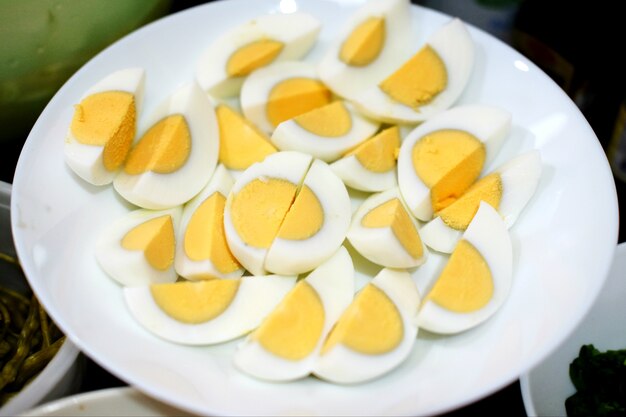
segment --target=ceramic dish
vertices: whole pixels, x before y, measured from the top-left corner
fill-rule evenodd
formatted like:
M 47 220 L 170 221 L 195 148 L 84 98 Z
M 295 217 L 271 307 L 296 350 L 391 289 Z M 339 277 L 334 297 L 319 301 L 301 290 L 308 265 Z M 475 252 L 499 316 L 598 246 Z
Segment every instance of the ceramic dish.
M 115 70 L 136 65 L 146 69 L 145 115 L 178 85 L 193 77 L 196 60 L 209 42 L 232 26 L 266 13 L 306 11 L 321 19 L 323 26 L 317 44 L 306 59 L 313 62 L 319 59 L 347 17 L 362 1 L 302 0 L 235 0 L 210 3 L 165 18 L 141 29 L 108 48 L 78 71 L 50 102 L 33 129 L 20 156 L 15 177 L 12 223 L 18 250 L 33 287 L 54 318 L 82 350 L 110 372 L 153 397 L 183 409 L 201 414 L 239 415 L 346 414 L 429 414 L 449 411 L 479 399 L 507 385 L 549 354 L 581 320 L 598 294 L 610 265 L 617 238 L 617 201 L 613 179 L 601 145 L 574 103 L 536 66 L 509 47 L 474 27 L 470 32 L 477 45 L 476 67 L 459 103 L 481 103 L 504 107 L 513 114 L 513 131 L 492 166 L 522 152 L 536 147 L 541 153 L 545 170 L 534 198 L 511 231 L 514 250 L 514 281 L 510 297 L 500 311 L 482 326 L 449 338 L 421 332 L 410 357 L 399 369 L 370 383 L 353 386 L 338 386 L 310 378 L 287 384 L 265 384 L 241 374 L 231 364 L 232 353 L 238 341 L 210 347 L 190 347 L 168 343 L 149 333 L 133 320 L 124 304 L 121 288 L 100 270 L 93 255 L 94 240 L 114 219 L 131 209 L 110 187 L 96 188 L 81 182 L 63 160 L 63 141 L 76 101 L 91 84 Z M 416 33 L 407 34 L 407 41 L 418 45 L 451 17 L 414 5 L 411 15 L 416 23 Z M 366 281 L 375 268 L 357 261 L 358 278 Z

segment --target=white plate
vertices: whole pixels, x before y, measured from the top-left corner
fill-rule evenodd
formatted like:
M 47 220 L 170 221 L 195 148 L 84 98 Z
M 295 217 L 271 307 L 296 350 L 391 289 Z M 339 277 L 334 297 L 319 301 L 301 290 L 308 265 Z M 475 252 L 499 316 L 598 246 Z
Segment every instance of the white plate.
M 213 347 L 186 347 L 162 341 L 139 326 L 126 311 L 120 288 L 99 269 L 92 253 L 96 236 L 129 208 L 111 187 L 95 188 L 77 179 L 63 161 L 63 141 L 76 101 L 89 86 L 112 71 L 128 66 L 143 66 L 147 71 L 145 115 L 178 85 L 191 79 L 198 56 L 211 40 L 234 25 L 264 13 L 296 8 L 313 14 L 324 21 L 320 39 L 308 59 L 317 60 L 359 1 L 283 0 L 234 0 L 212 3 L 173 15 L 143 28 L 111 46 L 82 67 L 53 98 L 30 133 L 17 166 L 12 207 L 12 224 L 18 251 L 32 286 L 49 312 L 80 349 L 113 374 L 164 402 L 201 414 L 427 414 L 443 412 L 468 404 L 509 384 L 551 352 L 581 320 L 599 292 L 612 258 L 618 231 L 617 199 L 613 180 L 605 155 L 593 132 L 573 102 L 535 65 L 506 45 L 477 29 L 470 30 L 477 44 L 477 61 L 470 83 L 460 102 L 477 102 L 504 107 L 513 114 L 513 131 L 493 166 L 526 149 L 540 148 L 545 168 L 537 193 L 511 232 L 514 246 L 514 283 L 510 297 L 496 316 L 476 329 L 451 337 L 439 337 L 422 332 L 410 357 L 397 371 L 370 383 L 356 386 L 337 386 L 311 378 L 288 384 L 263 384 L 236 371 L 230 363 L 235 342 Z M 406 36 L 418 48 L 426 37 L 450 17 L 416 6 L 411 11 L 419 29 Z M 373 271 L 360 265 L 359 273 Z
M 569 365 L 578 356 L 581 345 L 592 344 L 600 351 L 626 349 L 626 334 L 624 327 L 626 316 L 626 279 L 626 243 L 621 243 L 617 248 L 611 270 L 602 290 L 589 312 L 572 334 L 559 346 L 557 350 L 546 358 L 537 366 L 520 377 L 520 383 L 524 405 L 528 416 L 547 416 L 566 415 L 565 406 L 566 398 L 577 392 L 569 376 Z

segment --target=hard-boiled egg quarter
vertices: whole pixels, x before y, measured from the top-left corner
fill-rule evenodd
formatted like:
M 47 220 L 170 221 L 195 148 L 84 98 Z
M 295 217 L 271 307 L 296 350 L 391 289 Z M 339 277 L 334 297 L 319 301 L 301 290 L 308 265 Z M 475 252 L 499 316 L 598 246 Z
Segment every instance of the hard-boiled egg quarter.
M 230 280 L 184 281 L 123 289 L 125 301 L 132 315 L 141 325 L 154 334 L 166 340 L 187 345 L 206 345 L 224 342 L 245 335 L 257 327 L 263 319 L 283 298 L 294 287 L 296 276 L 271 276 L 245 277 Z
M 416 286 L 409 273 L 401 270 L 383 269 L 364 287 L 357 294 L 327 337 L 322 347 L 320 356 L 314 367 L 313 373 L 320 378 L 337 383 L 359 383 L 379 377 L 400 365 L 408 356 L 415 342 L 418 330 L 414 320 L 421 300 Z
M 398 182 L 401 194 L 410 210 L 419 220 L 427 221 L 431 219 L 434 211 L 439 211 L 459 197 L 471 186 L 498 152 L 504 139 L 509 134 L 511 123 L 511 115 L 506 110 L 492 106 L 475 104 L 454 107 L 433 117 L 413 130 L 402 143 L 398 159 Z
M 460 198 L 436 214 L 435 218 L 422 227 L 421 234 L 424 243 L 433 249 L 446 253 L 452 252 L 456 244 L 471 221 L 478 208 L 481 201 L 485 201 L 495 208 L 503 218 L 507 228 L 510 228 L 533 195 L 537 187 L 541 173 L 541 158 L 539 152 L 535 150 L 520 155 L 510 160 L 473 184 Z
M 289 14 L 273 14 L 263 15 L 233 28 L 217 38 L 207 47 L 200 57 L 196 67 L 196 78 L 204 90 L 211 95 L 217 97 L 231 97 L 238 94 L 246 77 L 255 70 L 274 62 L 285 60 L 296 60 L 304 56 L 314 44 L 322 24 L 313 16 L 305 13 L 297 12 Z
M 177 278 L 174 263 L 176 248 L 176 233 L 178 229 L 182 212 L 181 206 L 164 210 L 154 210 L 138 209 L 125 214 L 103 232 L 96 245 L 95 254 L 99 265 L 111 278 L 125 286 L 139 286 L 154 283 L 174 282 Z
M 356 95 L 353 101 L 358 109 L 368 116 L 382 121 L 396 123 L 415 123 L 423 121 L 452 106 L 461 95 L 469 79 L 474 63 L 474 43 L 464 23 L 456 17 L 442 26 L 430 37 L 422 48 L 396 70 L 378 84 Z
M 354 269 L 352 260 L 343 245 L 336 253 L 310 273 L 307 277 L 299 281 L 274 310 L 270 312 L 261 324 L 237 349 L 234 355 L 234 364 L 240 370 L 259 379 L 274 381 L 290 381 L 307 376 L 312 370 L 321 346 L 327 334 L 346 307 L 351 303 L 354 293 Z
M 357 9 L 344 25 L 341 32 L 330 46 L 318 66 L 318 73 L 323 82 L 337 94 L 347 99 L 352 99 L 364 89 L 374 86 L 408 59 L 412 53 L 409 40 L 412 34 L 410 0 L 370 0 Z
M 136 126 L 139 116 L 143 99 L 145 72 L 142 68 L 128 68 L 111 73 L 88 89 L 75 107 L 74 114 L 68 130 L 64 146 L 65 159 L 68 166 L 82 179 L 94 185 L 103 185 L 111 183 L 120 170 L 136 135 Z
M 115 179 L 113 183 L 117 192 L 128 201 L 143 208 L 160 209 L 182 205 L 195 196 L 208 182 L 216 166 L 219 154 L 219 131 L 213 106 L 206 95 L 194 81 L 179 88 L 155 110 L 148 122 L 148 128 L 130 150 L 123 169 Z
M 382 266 L 396 268 L 411 268 L 423 264 L 427 259 L 428 251 L 420 237 L 419 226 L 404 204 L 400 195 L 399 191 L 396 187 L 381 193 L 373 194 L 364 201 L 354 214 L 347 237 L 354 248 L 363 256 L 370 261 Z
M 512 283 L 512 246 L 506 225 L 496 210 L 487 203 L 481 201 L 479 209 L 430 290 L 426 294 L 417 317 L 418 327 L 437 333 L 448 334 L 464 331 L 482 323 L 493 315 L 502 305 L 509 294 Z

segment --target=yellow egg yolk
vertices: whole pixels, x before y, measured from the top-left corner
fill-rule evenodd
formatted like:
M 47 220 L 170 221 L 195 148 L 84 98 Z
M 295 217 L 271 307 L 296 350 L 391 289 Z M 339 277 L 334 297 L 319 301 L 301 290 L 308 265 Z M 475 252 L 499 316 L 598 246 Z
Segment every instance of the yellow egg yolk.
M 308 78 L 299 77 L 285 80 L 275 85 L 270 92 L 266 108 L 267 117 L 271 124 L 275 127 L 282 122 L 293 118 L 314 109 L 325 105 L 331 102 L 332 97 L 332 93 L 324 84 L 317 80 Z
M 136 175 L 151 171 L 161 174 L 167 174 L 175 172 L 183 166 L 187 160 L 191 151 L 191 136 L 187 122 L 182 114 L 175 114 L 166 117 L 155 124 L 148 130 L 131 150 L 123 170 L 130 175 Z
M 367 140 L 349 152 L 345 156 L 354 155 L 361 165 L 366 169 L 372 172 L 381 173 L 387 172 L 395 168 L 398 151 L 400 147 L 400 139 L 399 130 L 395 125 L 382 131 L 373 137 Z
M 396 306 L 384 292 L 374 285 L 370 283 L 362 289 L 342 315 L 324 343 L 321 353 L 326 355 L 336 344 L 341 344 L 353 350 L 364 354 L 373 355 L 383 354 L 392 351 L 401 343 L 404 333 L 404 328 L 402 318 Z
M 142 250 L 149 264 L 154 268 L 162 271 L 167 269 L 173 264 L 175 253 L 175 236 L 172 218 L 168 215 L 157 217 L 142 223 L 130 230 L 122 239 L 121 243 L 122 247 L 128 250 Z
M 352 119 L 350 113 L 341 101 L 336 101 L 332 103 L 300 115 L 293 119 L 300 127 L 318 136 L 331 138 L 334 137 L 340 137 L 346 134 L 351 130 L 352 124 Z
M 191 324 L 197 324 L 210 321 L 224 312 L 234 299 L 240 284 L 240 280 L 224 280 L 217 279 L 208 281 L 186 281 L 151 285 L 150 289 L 153 299 L 162 310 L 171 317 L 181 322 Z
M 481 179 L 474 184 L 459 198 L 456 201 L 437 213 L 445 224 L 457 230 L 466 230 L 478 209 L 481 201 L 485 201 L 497 210 L 501 200 L 503 190 L 501 176 L 497 173 L 493 173 Z
M 384 47 L 385 41 L 385 22 L 384 18 L 378 17 L 371 17 L 358 25 L 349 35 L 342 45 L 339 55 L 340 60 L 351 66 L 365 66 L 369 64 L 377 58 Z
M 416 109 L 425 104 L 430 102 L 442 91 L 446 88 L 447 82 L 447 71 L 445 65 L 435 50 L 427 45 L 418 52 L 395 72 L 379 84 L 380 89 L 395 100 L 409 107 Z
M 318 232 L 322 227 L 324 220 L 324 211 L 317 197 L 308 186 L 303 185 L 297 195 L 293 204 L 286 215 L 277 236 L 282 239 L 297 240 L 303 240 L 309 238 Z
M 423 255 L 423 249 L 421 239 L 417 230 L 410 218 L 409 215 L 398 198 L 394 198 L 376 207 L 369 212 L 362 218 L 361 223 L 363 227 L 373 228 L 390 227 L 393 233 L 404 248 L 414 259 L 420 259 Z
M 246 119 L 226 105 L 220 105 L 216 107 L 216 112 L 220 135 L 219 157 L 219 161 L 224 164 L 227 168 L 235 170 L 241 170 L 245 169 L 254 163 L 262 161 L 266 156 L 277 151 L 275 147 L 270 143 L 269 138 L 255 127 Z
M 241 266 L 231 253 L 226 241 L 224 231 L 223 216 L 226 199 L 220 192 L 215 192 L 200 204 L 191 217 L 186 229 L 183 242 L 185 252 L 190 259 L 194 261 L 199 261 L 210 260 L 219 272 L 226 274 L 238 270 Z
M 282 358 L 295 361 L 300 360 L 310 355 L 316 347 L 323 331 L 325 316 L 324 308 L 321 300 L 314 288 L 305 281 L 300 281 L 284 298 L 279 304 L 269 315 L 253 335 L 254 339 L 260 343 L 266 350 Z
M 135 135 L 136 125 L 136 108 L 134 95 L 128 92 L 116 91 L 109 91 L 90 95 L 81 101 L 76 107 L 70 127 L 72 134 L 78 142 L 86 145 L 103 146 L 103 163 L 105 168 L 110 171 L 114 171 L 122 166 L 131 147 Z
M 492 274 L 486 261 L 474 246 L 466 240 L 461 239 L 455 248 L 446 265 L 426 299 L 431 300 L 444 308 L 457 313 L 468 313 L 478 310 L 486 305 L 493 296 L 494 287 Z
M 234 52 L 227 61 L 226 70 L 227 74 L 232 77 L 246 76 L 256 69 L 267 65 L 273 61 L 280 53 L 285 45 L 281 42 L 269 39 L 262 39 L 248 44 L 241 47 Z

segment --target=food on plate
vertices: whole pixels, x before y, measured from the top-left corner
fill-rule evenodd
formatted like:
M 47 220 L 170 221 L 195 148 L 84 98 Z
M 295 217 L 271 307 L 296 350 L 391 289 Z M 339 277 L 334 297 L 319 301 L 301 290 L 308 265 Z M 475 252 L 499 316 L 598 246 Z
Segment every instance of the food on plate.
M 229 30 L 214 40 L 202 53 L 196 67 L 196 77 L 200 85 L 206 92 L 215 97 L 231 97 L 239 94 L 243 82 L 247 76 L 255 70 L 274 62 L 285 60 L 295 60 L 303 57 L 314 45 L 321 27 L 321 22 L 310 14 L 297 12 L 289 14 L 273 14 L 263 15 L 235 27 Z
M 257 327 L 265 316 L 277 305 L 294 285 L 296 280 L 295 276 L 270 275 L 253 277 L 249 276 L 228 280 L 218 279 L 198 281 L 181 281 L 124 288 L 124 298 L 133 317 L 144 327 L 161 338 L 178 343 L 190 345 L 202 345 L 219 343 L 241 337 Z
M 238 346 L 233 358 L 235 366 L 242 371 L 257 378 L 273 381 L 285 381 L 294 380 L 309 375 L 313 368 L 325 337 L 341 314 L 353 299 L 355 280 L 352 260 L 346 249 L 342 246 L 327 260 L 298 283 L 266 317 L 258 328 L 253 332 Z
M 113 183 L 116 191 L 128 201 L 140 207 L 151 209 L 164 209 L 184 204 L 198 193 L 208 182 L 216 166 L 219 154 L 219 131 L 213 106 L 206 95 L 194 81 L 180 87 L 154 111 L 147 123 L 147 128 L 129 152 L 122 171 L 116 176 Z
M 363 256 L 372 262 L 385 267 L 398 268 L 412 268 L 423 264 L 427 259 L 428 251 L 420 237 L 419 225 L 407 209 L 397 187 L 381 193 L 371 195 L 361 204 L 354 214 L 347 237 L 353 247 Z
M 281 151 L 290 150 L 308 153 L 312 156 L 327 162 L 331 162 L 341 157 L 344 153 L 367 139 L 379 129 L 379 123 L 370 120 L 358 113 L 349 102 L 338 100 L 283 122 L 278 125 L 271 136 L 271 140 Z
M 353 100 L 357 108 L 368 116 L 385 122 L 408 123 L 412 124 L 423 121 L 452 106 L 463 92 L 470 77 L 474 61 L 474 42 L 461 19 L 455 18 L 441 27 L 431 35 L 424 46 L 394 72 L 376 85 L 356 95 Z
M 478 208 L 481 201 L 485 201 L 495 208 L 502 217 L 507 227 L 510 228 L 535 192 L 541 173 L 541 158 L 539 152 L 535 150 L 519 155 L 505 163 L 473 184 L 468 190 L 452 203 L 435 214 L 435 218 L 423 226 L 420 233 L 425 244 L 436 251 L 451 253 L 463 232 L 467 228 Z
M 314 366 L 313 373 L 320 378 L 337 383 L 358 383 L 373 379 L 386 373 L 398 366 L 407 358 L 416 340 L 418 329 L 414 320 L 420 301 L 419 292 L 409 273 L 403 270 L 383 269 L 358 292 L 350 305 L 343 313 L 327 337 L 321 349 L 320 357 Z
M 331 102 L 333 95 L 326 85 L 319 80 L 315 68 L 312 64 L 301 61 L 284 61 L 272 64 L 255 71 L 248 76 L 241 89 L 240 102 L 243 113 L 247 119 L 254 123 L 262 130 L 269 134 L 282 122 L 290 119 Z
M 431 220 L 433 212 L 440 211 L 459 197 L 471 186 L 499 151 L 503 141 L 509 134 L 511 123 L 511 115 L 506 110 L 492 106 L 473 104 L 454 107 L 431 118 L 413 130 L 403 141 L 398 158 L 398 184 L 404 200 L 414 216 L 423 221 Z
M 467 228 L 435 282 L 425 295 L 417 317 L 417 323 L 419 327 L 436 333 L 449 334 L 461 332 L 476 326 L 491 317 L 502 305 L 509 294 L 512 283 L 512 246 L 506 225 L 495 209 L 487 203 L 481 202 L 478 211 Z
M 88 89 L 75 107 L 64 145 L 64 152 L 67 165 L 82 179 L 94 185 L 105 185 L 111 183 L 120 170 L 130 149 L 136 134 L 136 125 L 142 106 L 144 87 L 144 70 L 140 68 L 127 68 L 111 73 Z
M 343 24 L 341 32 L 334 40 L 317 66 L 320 78 L 325 84 L 337 94 L 347 99 L 352 99 L 364 89 L 374 86 L 400 66 L 412 53 L 408 39 L 412 35 L 411 12 L 410 0 L 370 0 L 356 10 L 348 20 Z

